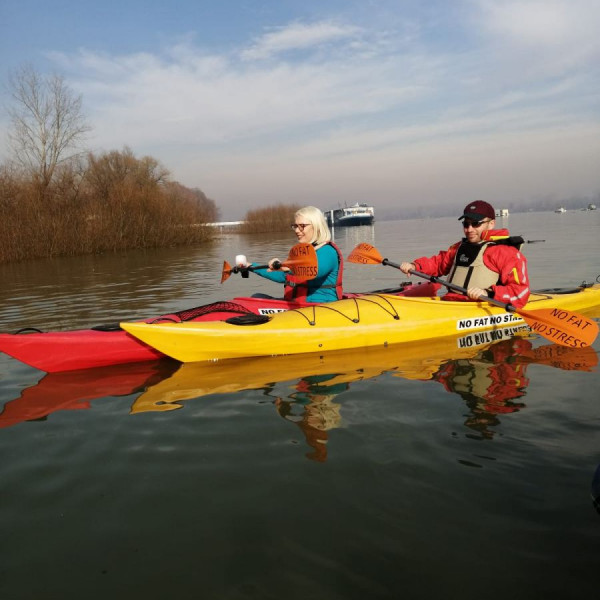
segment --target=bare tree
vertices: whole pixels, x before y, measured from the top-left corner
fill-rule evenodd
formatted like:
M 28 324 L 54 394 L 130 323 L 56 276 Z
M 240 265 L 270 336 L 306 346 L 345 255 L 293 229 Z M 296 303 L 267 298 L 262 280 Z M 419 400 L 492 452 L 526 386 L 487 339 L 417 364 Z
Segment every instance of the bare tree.
M 10 78 L 10 92 L 15 104 L 7 109 L 11 120 L 11 128 L 8 135 L 11 148 L 19 165 L 31 172 L 41 186 L 42 190 L 46 190 L 51 182 L 57 166 L 78 154 L 77 145 L 91 129 L 87 124 L 83 115 L 81 96 L 76 96 L 66 84 L 63 77 L 58 75 L 42 76 L 28 65 L 17 70 Z

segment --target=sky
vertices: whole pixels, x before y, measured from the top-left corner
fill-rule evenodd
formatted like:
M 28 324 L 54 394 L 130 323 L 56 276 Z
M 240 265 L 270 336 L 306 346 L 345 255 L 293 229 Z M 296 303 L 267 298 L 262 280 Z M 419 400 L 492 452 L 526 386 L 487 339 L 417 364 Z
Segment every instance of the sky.
M 97 153 L 130 148 L 137 157 L 152 156 L 169 170 L 173 179 L 189 187 L 198 188 L 217 203 L 223 220 L 242 219 L 247 210 L 280 203 L 313 204 L 325 210 L 358 202 L 373 204 L 379 216 L 417 207 L 460 212 L 468 201 L 481 197 L 498 207 L 527 205 L 544 200 L 560 204 L 573 197 L 600 199 L 600 2 L 596 0 L 282 0 L 123 0 L 119 3 L 78 0 L 0 0 L 0 160 L 8 160 L 7 140 L 10 73 L 29 64 L 40 73 L 62 75 L 70 89 L 82 97 L 84 113 L 91 128 L 85 147 Z

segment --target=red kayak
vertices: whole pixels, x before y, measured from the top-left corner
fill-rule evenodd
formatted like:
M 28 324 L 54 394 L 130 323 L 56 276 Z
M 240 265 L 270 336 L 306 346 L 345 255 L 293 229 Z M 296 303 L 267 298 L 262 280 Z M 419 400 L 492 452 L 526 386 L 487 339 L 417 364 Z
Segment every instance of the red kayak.
M 34 329 L 25 329 L 13 334 L 0 334 L 0 351 L 5 353 L 26 364 L 46 372 L 59 372 L 154 360 L 165 357 L 164 355 L 125 332 L 116 324 L 96 326 L 89 329 L 45 332 Z M 229 301 L 221 301 L 145 320 L 150 323 L 161 322 L 204 321 L 222 320 L 246 314 L 265 315 L 301 307 L 308 304 L 274 299 L 247 297 L 239 297 Z M 409 282 L 399 288 L 380 290 L 371 293 L 381 293 L 411 296 L 434 296 L 440 285 L 431 283 L 413 284 Z M 347 298 L 362 295 L 349 293 L 343 296 Z

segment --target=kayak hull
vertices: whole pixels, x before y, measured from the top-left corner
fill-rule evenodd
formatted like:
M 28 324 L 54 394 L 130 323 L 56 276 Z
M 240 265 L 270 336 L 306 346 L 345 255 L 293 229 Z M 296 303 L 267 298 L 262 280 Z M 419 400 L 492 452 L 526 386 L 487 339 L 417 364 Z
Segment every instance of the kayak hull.
M 164 357 L 163 353 L 121 329 L 117 324 L 88 329 L 20 334 L 0 334 L 0 351 L 30 366 L 46 372 L 59 372 L 157 360 Z M 202 322 L 223 320 L 237 315 L 248 314 L 258 314 L 267 315 L 305 306 L 307 303 L 289 302 L 279 299 L 271 299 L 248 297 L 239 297 L 229 301 L 218 302 L 146 320 L 145 322 Z M 397 290 L 404 295 L 434 295 L 439 285 L 429 283 L 417 285 L 409 284 Z M 349 298 L 360 294 L 348 294 Z
M 457 302 L 443 301 L 438 298 L 392 296 L 385 294 L 367 294 L 362 296 L 331 303 L 296 309 L 272 316 L 267 322 L 245 325 L 228 322 L 161 324 L 121 323 L 124 329 L 145 343 L 182 362 L 192 362 L 290 354 L 320 353 L 355 348 L 380 346 L 477 333 L 494 337 L 494 333 L 505 328 L 525 324 L 520 316 L 484 302 Z M 591 310 L 600 307 L 600 284 L 569 293 L 533 293 L 526 307 L 527 310 L 558 308 L 575 311 Z

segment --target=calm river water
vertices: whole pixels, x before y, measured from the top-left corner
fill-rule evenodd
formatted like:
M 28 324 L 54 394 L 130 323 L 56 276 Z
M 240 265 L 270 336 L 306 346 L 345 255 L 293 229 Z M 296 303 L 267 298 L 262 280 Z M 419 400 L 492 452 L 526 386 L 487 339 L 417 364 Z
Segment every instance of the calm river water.
M 519 337 L 459 356 L 454 348 L 400 347 L 328 357 L 259 359 L 228 365 L 184 365 L 168 361 L 48 375 L 0 354 L 0 597 L 6 599 L 243 599 L 286 599 L 447 598 L 474 599 L 589 598 L 597 594 L 600 558 L 600 517 L 591 496 L 600 494 L 600 400 L 599 341 L 585 358 L 556 355 L 543 338 Z M 279 295 L 278 286 L 254 276 L 219 282 L 223 262 L 242 252 L 256 262 L 285 256 L 294 239 L 291 234 L 268 237 L 227 235 L 208 247 L 171 249 L 0 265 L 0 331 L 10 332 L 29 325 L 49 331 L 145 317 L 260 291 Z M 600 275 L 600 212 L 512 214 L 502 222 L 530 242 L 525 247 L 534 288 L 573 286 Z M 345 256 L 358 242 L 368 241 L 394 262 L 433 253 L 455 241 L 463 232 L 455 218 L 387 222 L 335 232 Z M 392 286 L 405 277 L 391 267 L 346 265 L 345 289 L 363 291 Z

